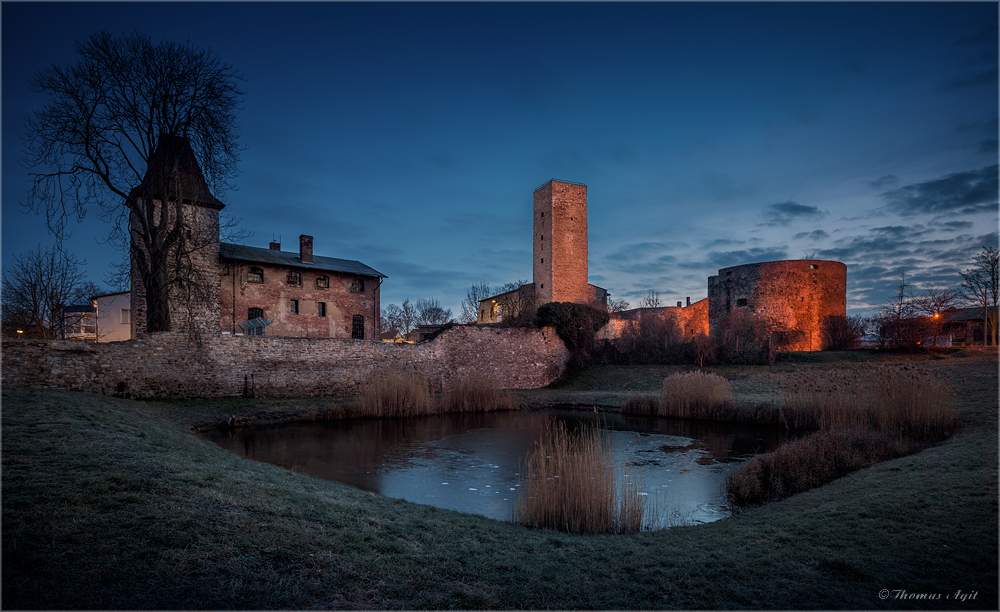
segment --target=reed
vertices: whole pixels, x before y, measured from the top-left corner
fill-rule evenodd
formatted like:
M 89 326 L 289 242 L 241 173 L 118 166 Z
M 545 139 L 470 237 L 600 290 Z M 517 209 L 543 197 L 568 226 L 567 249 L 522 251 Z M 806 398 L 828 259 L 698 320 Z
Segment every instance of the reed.
M 555 529 L 571 533 L 608 534 L 635 533 L 643 530 L 646 507 L 644 496 L 638 495 L 643 486 L 641 474 L 632 472 L 624 462 L 616 467 L 607 438 L 599 428 L 586 428 L 581 431 L 570 432 L 563 423 L 546 428 L 535 450 L 529 453 L 521 470 L 521 481 L 514 511 L 514 520 L 526 526 Z
M 732 394 L 730 382 L 719 375 L 696 371 L 674 374 L 664 379 L 658 415 L 681 418 L 718 420 L 719 412 L 732 402 Z
M 920 447 L 917 443 L 897 433 L 883 430 L 859 429 L 836 429 L 838 430 L 816 432 L 804 438 L 784 444 L 773 452 L 757 455 L 727 476 L 727 498 L 732 505 L 741 506 L 776 500 L 826 484 L 851 472 L 868 467 L 880 462 L 912 453 Z
M 811 413 L 818 429 L 829 430 L 845 428 L 883 430 L 897 432 L 907 437 L 920 440 L 937 440 L 953 431 L 956 425 L 956 414 L 947 388 L 928 371 L 912 366 L 877 365 L 824 371 L 798 372 L 785 375 L 780 386 L 780 400 L 783 410 Z
M 523 407 L 511 391 L 501 390 L 495 380 L 485 377 L 467 377 L 458 379 L 442 400 L 442 412 L 485 412 L 501 410 L 516 410 Z
M 372 375 L 361 385 L 358 401 L 356 416 L 369 417 L 397 417 L 422 415 L 435 412 L 430 395 L 427 380 L 413 373 L 385 371 Z

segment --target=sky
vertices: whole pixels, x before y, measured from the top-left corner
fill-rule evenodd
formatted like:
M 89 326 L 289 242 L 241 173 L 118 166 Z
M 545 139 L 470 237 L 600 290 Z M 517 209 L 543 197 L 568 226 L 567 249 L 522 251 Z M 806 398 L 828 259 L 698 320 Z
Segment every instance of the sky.
M 299 234 L 314 235 L 314 254 L 361 261 L 388 276 L 382 286 L 382 305 L 433 297 L 456 314 L 471 284 L 531 281 L 532 191 L 552 178 L 588 185 L 589 281 L 634 305 L 651 289 L 667 304 L 707 296 L 707 278 L 726 266 L 783 259 L 832 259 L 848 264 L 848 314 L 866 314 L 888 301 L 902 274 L 914 292 L 956 287 L 982 246 L 998 246 L 998 3 L 770 3 L 69 3 L 2 2 L 2 261 L 54 241 L 40 216 L 23 213 L 29 171 L 20 163 L 25 119 L 46 100 L 28 89 L 28 79 L 40 70 L 77 61 L 74 43 L 102 30 L 117 34 L 137 33 L 209 49 L 246 76 L 239 131 L 243 151 L 235 190 L 215 194 L 251 235 L 244 244 L 262 247 L 279 237 L 285 250 L 297 250 Z M 98 285 L 121 256 L 103 241 L 109 230 L 91 210 L 66 244 Z

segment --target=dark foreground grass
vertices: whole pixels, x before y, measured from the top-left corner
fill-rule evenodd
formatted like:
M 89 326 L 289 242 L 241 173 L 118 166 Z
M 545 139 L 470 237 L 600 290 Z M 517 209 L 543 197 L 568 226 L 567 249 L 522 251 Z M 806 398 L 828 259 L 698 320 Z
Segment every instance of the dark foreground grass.
M 485 608 L 682 609 L 764 608 L 855 609 L 997 609 L 997 364 L 995 359 L 955 358 L 927 364 L 954 388 L 962 430 L 943 444 L 853 473 L 830 484 L 713 524 L 631 535 L 579 536 L 529 528 L 385 498 L 230 455 L 190 434 L 189 425 L 228 413 L 245 420 L 255 415 L 303 415 L 337 406 L 336 402 L 138 402 L 59 392 L 4 392 L 2 411 L 2 603 L 4 608 L 216 608 Z M 963 601 L 944 598 L 960 589 L 977 597 Z M 906 599 L 911 594 L 939 594 L 942 599 Z

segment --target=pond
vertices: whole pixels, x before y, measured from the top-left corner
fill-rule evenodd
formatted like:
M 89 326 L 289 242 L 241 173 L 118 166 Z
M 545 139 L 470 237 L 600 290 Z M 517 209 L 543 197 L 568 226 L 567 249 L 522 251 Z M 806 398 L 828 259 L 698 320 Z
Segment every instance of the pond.
M 341 483 L 394 498 L 510 521 L 519 483 L 520 465 L 539 439 L 545 426 L 562 420 L 569 429 L 596 425 L 606 430 L 616 461 L 627 461 L 633 474 L 639 473 L 644 484 L 642 490 L 663 525 L 696 524 L 718 520 L 730 514 L 725 498 L 725 477 L 733 467 L 756 453 L 774 449 L 782 440 L 778 431 L 773 428 L 573 410 L 438 415 L 393 419 L 355 419 L 295 423 L 203 432 L 198 435 L 240 456 Z

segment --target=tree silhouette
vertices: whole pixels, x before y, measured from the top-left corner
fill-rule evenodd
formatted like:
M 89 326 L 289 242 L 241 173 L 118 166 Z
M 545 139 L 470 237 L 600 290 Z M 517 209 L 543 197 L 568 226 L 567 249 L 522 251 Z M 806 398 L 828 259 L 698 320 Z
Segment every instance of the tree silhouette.
M 91 207 L 112 226 L 107 239 L 130 255 L 146 294 L 148 331 L 169 331 L 171 315 L 162 308 L 166 293 L 184 279 L 163 276 L 178 276 L 177 263 L 196 250 L 183 226 L 182 194 L 157 191 L 158 184 L 178 183 L 177 163 L 167 164 L 156 180 L 149 180 L 149 163 L 162 141 L 172 146 L 178 137 L 186 139 L 209 188 L 217 194 L 231 187 L 228 181 L 235 176 L 239 156 L 237 115 L 244 92 L 237 86 L 244 76 L 210 52 L 166 41 L 156 44 L 141 34 L 117 37 L 102 31 L 76 44 L 77 62 L 69 66 L 53 66 L 36 74 L 29 82 L 33 91 L 47 96 L 47 102 L 27 120 L 23 164 L 33 169 L 25 207 L 43 215 L 60 248 L 72 220 L 82 220 Z M 142 243 L 146 251 L 138 262 L 133 244 Z

